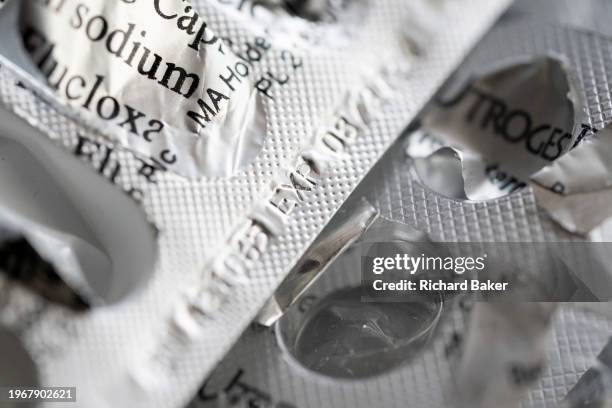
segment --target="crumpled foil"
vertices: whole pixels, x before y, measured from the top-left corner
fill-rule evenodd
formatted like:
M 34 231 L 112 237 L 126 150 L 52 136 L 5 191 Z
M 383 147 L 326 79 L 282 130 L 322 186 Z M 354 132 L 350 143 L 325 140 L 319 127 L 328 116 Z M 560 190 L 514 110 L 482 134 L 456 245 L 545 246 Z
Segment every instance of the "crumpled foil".
M 269 12 L 254 3 L 201 0 L 190 4 L 241 61 L 248 60 L 254 65 L 249 77 L 263 104 L 266 125 L 262 148 L 252 161 L 231 177 L 184 178 L 172 170 L 173 156 L 149 156 L 131 143 L 145 143 L 89 117 L 63 101 L 45 82 L 21 45 L 18 30 L 20 0 L 7 3 L 0 14 L 3 41 L 0 45 L 0 102 L 55 143 L 136 201 L 158 233 L 157 265 L 149 279 L 111 305 L 94 307 L 89 311 L 75 311 L 55 305 L 2 277 L 0 322 L 18 335 L 38 367 L 40 384 L 78 386 L 78 406 L 95 407 L 123 406 L 170 407 L 186 404 L 204 376 L 215 366 L 350 193 L 507 5 L 506 1 L 419 2 L 410 3 L 394 0 L 355 3 L 367 12 L 348 10 L 335 21 L 319 23 L 284 11 Z M 431 7 L 445 30 L 434 30 L 423 48 L 422 39 L 405 39 L 404 24 L 414 24 L 412 7 Z M 183 108 L 169 100 L 146 101 L 158 109 Z M 108 213 L 109 225 L 128 228 L 119 214 Z M 101 277 L 106 285 L 116 284 L 123 271 Z M 151 31 L 172 52 L 180 52 L 165 41 L 175 37 Z M 106 99 L 108 117 L 114 115 L 113 100 Z M 103 11 L 112 13 L 116 6 L 105 1 Z M 252 48 L 266 55 L 255 62 Z M 68 283 L 68 276 L 59 268 L 57 272 Z M 122 91 L 108 88 L 117 98 Z M 425 52 L 415 55 L 415 44 Z M 136 238 L 125 249 L 140 244 Z M 100 213 L 109 209 L 94 205 Z M 91 28 L 102 24 L 98 17 Z M 111 83 L 124 84 L 121 77 Z M 136 2 L 133 7 L 149 7 Z
M 283 344 L 279 331 L 283 317 L 273 331 L 256 325 L 248 329 L 211 376 L 204 381 L 190 407 L 240 406 L 248 403 L 282 407 L 341 406 L 436 407 L 454 406 L 461 401 L 450 391 L 454 385 L 465 389 L 476 384 L 493 399 L 480 398 L 483 394 L 466 392 L 464 406 L 583 407 L 608 405 L 609 371 L 602 360 L 612 324 L 609 303 L 569 304 L 552 305 L 542 313 L 544 328 L 526 337 L 538 347 L 512 344 L 511 332 L 488 332 L 503 349 L 477 354 L 490 344 L 473 342 L 476 357 L 463 373 L 467 382 L 458 381 L 456 369 L 466 357 L 462 352 L 467 336 L 478 337 L 484 333 L 468 321 L 475 306 L 468 302 L 445 303 L 446 317 L 442 319 L 429 347 L 409 362 L 367 379 L 342 380 L 317 373 L 300 363 Z M 469 200 L 463 183 L 461 159 L 455 150 L 438 145 L 422 158 L 435 157 L 428 169 L 444 170 L 437 180 L 423 180 L 422 176 L 432 176 L 431 171 L 419 173 L 417 160 L 407 157 L 415 131 L 411 127 L 361 184 L 354 195 L 365 197 L 383 218 L 421 232 L 435 242 L 580 242 L 588 239 L 608 241 L 609 225 L 605 222 L 607 207 L 600 201 L 585 200 L 581 212 L 589 222 L 574 216 L 573 206 L 560 203 L 561 213 L 546 203 L 535 183 L 510 191 L 482 200 Z M 579 124 L 571 117 L 571 128 L 591 130 L 582 135 L 580 143 L 552 164 L 544 163 L 546 170 L 535 176 L 553 197 L 549 202 L 565 200 L 564 196 L 550 190 L 554 177 L 561 177 L 568 187 L 564 192 L 569 195 L 607 188 L 605 157 L 610 104 L 608 80 L 609 38 L 596 33 L 608 33 L 601 23 L 609 16 L 607 3 L 592 1 L 579 4 L 575 2 L 518 1 L 483 40 L 455 75 L 452 83 L 464 83 L 476 73 L 502 66 L 511 67 L 517 64 L 550 57 L 562 62 L 575 82 L 574 96 L 585 104 L 575 112 L 580 119 Z M 331 265 L 293 306 L 293 313 L 307 311 L 320 297 L 339 289 L 359 283 L 358 266 L 343 268 Z M 545 364 L 519 368 L 511 373 L 519 386 L 515 389 L 506 388 L 507 379 L 490 371 L 517 351 Z M 500 312 L 502 326 L 519 321 L 527 326 L 535 322 L 534 309 Z M 575 143 L 581 134 L 572 132 L 571 141 Z M 610 263 L 609 254 L 600 254 L 604 262 Z M 484 327 L 487 319 L 475 317 Z M 594 370 L 599 380 L 592 380 Z

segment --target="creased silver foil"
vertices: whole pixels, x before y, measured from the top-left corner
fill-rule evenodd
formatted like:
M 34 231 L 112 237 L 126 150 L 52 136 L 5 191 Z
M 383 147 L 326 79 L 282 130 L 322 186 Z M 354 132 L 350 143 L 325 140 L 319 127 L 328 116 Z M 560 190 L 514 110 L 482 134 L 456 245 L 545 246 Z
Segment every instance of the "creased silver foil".
M 612 215 L 604 203 L 610 199 L 609 180 L 610 169 L 607 163 L 612 142 L 607 127 L 600 130 L 590 126 L 585 119 L 584 97 L 577 90 L 577 80 L 567 61 L 563 62 L 559 57 L 539 57 L 522 63 L 523 57 L 516 57 L 517 61 L 503 62 L 503 68 L 494 68 L 492 73 L 478 75 L 455 89 L 443 91 L 422 118 L 422 128 L 412 135 L 406 153 L 415 160 L 415 172 L 424 184 L 445 195 L 461 199 L 478 200 L 494 199 L 531 185 L 541 206 L 562 226 L 571 232 L 586 235 Z
M 445 400 L 445 391 L 458 379 L 453 368 L 468 367 L 463 388 L 480 388 L 482 394 L 468 393 L 467 406 L 478 406 L 478 396 L 488 396 L 485 406 L 558 407 L 587 371 L 594 367 L 607 376 L 596 358 L 609 340 L 611 322 L 610 303 L 562 304 L 550 318 L 555 305 L 538 315 L 538 306 L 505 310 L 492 319 L 474 319 L 491 325 L 485 330 L 469 332 L 464 313 L 474 308 L 469 302 L 458 302 L 455 309 L 445 303 L 445 310 L 455 310 L 458 316 L 444 320 L 430 348 L 402 366 L 366 379 L 348 380 L 322 375 L 299 363 L 282 344 L 282 336 L 259 327 L 249 328 L 211 376 L 204 380 L 191 407 L 239 406 L 253 404 L 283 407 L 352 406 L 425 407 L 450 407 L 461 401 L 454 396 Z M 586 239 L 561 226 L 554 214 L 545 209 L 532 181 L 523 180 L 533 188 L 509 188 L 500 194 L 499 181 L 507 182 L 512 178 L 494 177 L 491 188 L 497 198 L 469 201 L 462 183 L 466 152 L 458 147 L 446 147 L 430 142 L 415 145 L 421 149 L 433 148 L 415 160 L 407 160 L 401 146 L 413 148 L 410 128 L 406 140 L 395 145 L 360 186 L 358 192 L 363 193 L 383 217 L 421 231 L 437 242 L 572 242 Z M 596 8 L 597 1 L 589 1 L 584 14 L 579 13 L 584 3 L 519 1 L 473 52 L 456 74 L 458 83 L 462 83 L 487 67 L 516 67 L 517 63 L 550 57 L 563 62 L 561 84 L 575 78 L 575 94 L 584 106 L 576 111 L 581 120 L 560 116 L 564 123 L 569 123 L 572 142 L 557 164 L 596 139 L 608 123 L 609 97 L 609 38 L 593 33 L 598 27 L 589 25 L 589 16 L 605 22 L 607 7 Z M 354 284 L 354 268 L 339 270 L 329 268 L 294 307 L 302 313 L 317 304 L 317 300 L 336 289 Z M 592 179 L 583 171 L 573 173 L 588 187 L 602 179 L 597 154 L 589 154 L 589 162 L 580 165 L 595 171 Z M 555 23 L 552 5 L 567 4 L 562 22 L 583 20 L 583 31 Z M 609 221 L 591 232 L 589 239 L 606 240 L 610 232 Z M 517 355 L 526 363 L 512 370 L 495 371 Z M 471 336 L 474 360 L 460 355 L 467 336 Z M 532 160 L 525 164 L 537 170 L 548 167 L 552 162 Z M 482 168 L 486 158 L 474 153 L 468 157 Z M 498 152 L 499 157 L 520 167 L 519 161 Z M 562 104 L 573 103 L 564 92 L 558 92 Z M 610 265 L 610 254 L 599 254 L 604 265 Z M 568 185 L 580 192 L 582 185 L 567 179 Z M 528 15 L 531 7 L 545 13 Z M 535 97 L 525 90 L 524 100 Z M 602 212 L 609 206 L 592 207 Z M 588 390 L 578 396 L 589 398 Z M 515 384 L 509 388 L 509 379 L 515 379 Z M 497 312 L 488 310 L 489 317 Z
M 514 62 L 506 67 L 496 69 L 462 85 L 460 89 L 442 93 L 432 105 L 431 109 L 424 114 L 421 133 L 413 136 L 407 152 L 411 157 L 423 159 L 417 162 L 417 172 L 422 161 L 434 161 L 444 153 L 439 150 L 450 146 L 457 150 L 466 198 L 474 200 L 482 200 L 496 198 L 525 186 L 531 175 L 558 159 L 572 147 L 579 130 L 575 124 L 582 110 L 574 79 L 568 72 L 567 64 L 553 58 L 538 58 L 532 61 Z M 432 171 L 424 168 L 421 172 L 425 178 Z M 493 176 L 503 174 L 507 180 Z
M 260 323 L 269 326 L 279 319 L 287 308 L 297 301 L 334 260 L 344 252 L 369 229 L 377 217 L 377 212 L 367 201 L 363 200 L 353 206 L 349 206 L 340 210 L 338 215 L 344 215 L 344 219 L 337 218 L 326 227 L 277 289 L 274 296 L 270 299 L 262 309 L 257 318 Z
M 533 188 L 541 205 L 548 210 L 552 217 L 570 231 L 585 235 L 599 227 L 612 216 L 612 210 L 608 204 L 612 196 L 610 177 L 612 170 L 610 159 L 612 155 L 612 133 L 610 127 L 606 127 L 564 156 L 540 171 L 532 177 L 532 181 L 538 185 Z
M 187 3 L 160 1 L 166 13 L 182 13 L 190 5 L 207 23 L 206 35 L 215 33 L 227 54 L 216 61 L 235 61 L 227 49 L 241 61 L 254 67 L 236 90 L 263 100 L 266 124 L 262 147 L 247 166 L 227 177 L 200 176 L 193 179 L 177 176 L 175 167 L 152 147 L 177 147 L 188 153 L 186 162 L 229 164 L 221 170 L 234 171 L 241 160 L 236 157 L 221 159 L 221 153 L 242 151 L 226 146 L 209 163 L 199 156 L 204 150 L 190 150 L 194 129 L 186 140 L 179 134 L 151 142 L 130 134 L 130 120 L 122 130 L 83 114 L 82 109 L 66 103 L 28 56 L 17 16 L 24 2 L 9 2 L 0 15 L 3 40 L 0 46 L 0 101 L 10 110 L 139 203 L 158 232 L 159 259 L 150 277 L 137 284 L 122 303 L 82 313 L 64 309 L 0 278 L 3 291 L 0 322 L 18 334 L 39 369 L 40 383 L 79 387 L 78 405 L 90 408 L 118 406 L 175 407 L 187 403 L 203 377 L 215 366 L 360 181 L 507 5 L 507 1 L 413 2 L 412 7 L 431 7 L 446 30 L 431 32 L 425 52 L 417 57 L 406 45 L 405 23 L 410 20 L 410 8 L 402 1 L 359 2 L 358 23 L 342 16 L 335 22 L 316 23 L 303 16 L 281 12 L 270 15 L 251 2 L 241 9 L 239 3 L 212 0 Z M 174 113 L 164 118 L 179 128 L 185 116 L 185 103 L 174 103 L 179 96 L 163 97 L 168 90 L 161 85 L 139 77 L 125 86 L 138 85 L 129 95 L 119 89 L 135 72 L 122 64 L 117 77 L 114 63 L 124 64 L 101 48 L 103 41 L 89 46 L 97 63 L 81 61 L 71 53 L 62 58 L 76 58 L 76 69 L 103 70 L 110 96 L 122 101 L 134 98 L 132 109 L 139 109 L 145 96 L 153 110 Z M 152 13 L 151 3 L 138 1 L 132 4 L 94 3 L 106 21 L 125 22 L 118 9 L 144 25 L 160 19 L 143 20 Z M 145 38 L 157 38 L 163 59 L 184 54 L 190 38 L 174 29 L 156 31 L 147 25 Z M 59 31 L 57 50 L 83 44 L 82 31 L 97 14 L 83 10 L 83 27 L 66 35 L 66 26 L 40 27 L 48 36 Z M 215 67 L 212 83 L 222 82 L 214 57 L 220 54 L 218 47 L 205 46 L 206 53 L 198 54 L 201 74 Z M 218 126 L 251 124 L 220 105 Z M 252 112 L 255 104 L 243 99 L 236 101 L 238 112 Z M 114 114 L 114 101 L 108 97 L 102 106 L 104 115 Z M 143 39 L 139 51 L 158 51 Z M 89 30 L 101 29 L 103 18 L 95 18 Z M 126 227 L 119 216 L 108 223 Z M 91 205 L 101 213 L 108 209 L 100 205 Z M 76 78 L 71 85 L 77 89 L 81 81 Z M 285 24 L 266 24 L 281 19 Z M 129 108 L 121 106 L 126 119 Z M 202 170 L 194 164 L 189 170 Z
M 252 161 L 262 148 L 266 132 L 265 117 L 260 97 L 249 75 L 252 65 L 238 59 L 230 48 L 210 28 L 204 16 L 200 16 L 192 6 L 184 7 L 179 1 L 145 2 L 101 1 L 84 3 L 69 0 L 61 2 L 24 1 L 20 13 L 20 26 L 26 51 L 61 101 L 78 110 L 79 114 L 109 128 L 113 141 L 143 155 L 155 157 L 173 171 L 191 177 L 232 175 Z

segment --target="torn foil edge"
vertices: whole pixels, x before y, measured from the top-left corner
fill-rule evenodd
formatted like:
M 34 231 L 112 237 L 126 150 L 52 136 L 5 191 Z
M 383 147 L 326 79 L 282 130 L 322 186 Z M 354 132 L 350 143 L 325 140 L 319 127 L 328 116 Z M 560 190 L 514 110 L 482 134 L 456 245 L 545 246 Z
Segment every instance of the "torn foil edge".
M 577 81 L 573 72 L 561 57 L 553 57 L 559 60 L 566 74 L 570 90 L 568 98 L 574 106 L 573 140 L 568 151 L 549 165 L 532 174 L 527 182 L 532 188 L 540 206 L 545 210 L 552 219 L 569 232 L 585 236 L 597 229 L 612 216 L 612 209 L 608 204 L 612 198 L 612 183 L 610 177 L 612 170 L 609 160 L 612 155 L 612 130 L 609 126 L 599 131 L 594 135 L 583 140 L 580 124 L 584 116 L 584 103 L 579 95 Z M 486 158 L 481 157 L 478 153 L 469 151 L 456 146 L 443 147 L 426 145 L 411 137 L 407 149 L 407 154 L 415 160 L 416 174 L 420 180 L 419 167 L 425 168 L 427 162 L 444 155 L 454 155 L 459 162 L 459 177 L 451 177 L 462 182 L 455 182 L 462 192 L 445 194 L 457 199 L 478 201 L 497 198 L 505 194 L 487 178 Z M 529 59 L 501 63 L 484 72 L 493 73 L 502 68 L 529 61 Z M 469 192 L 477 192 L 476 196 Z M 517 183 L 518 187 L 525 186 Z M 477 78 L 485 76 L 479 74 Z
M 26 7 L 52 7 L 34 4 L 29 0 L 11 2 L 0 12 L 1 30 L 10 41 L 0 45 L 0 57 L 23 77 L 25 82 L 37 95 L 74 120 L 104 136 L 110 141 L 146 159 L 155 160 L 162 167 L 185 177 L 193 178 L 227 176 L 235 174 L 254 160 L 263 146 L 267 131 L 263 102 L 249 76 L 253 69 L 236 57 L 230 49 L 204 25 L 207 35 L 217 39 L 219 50 L 215 44 L 200 44 L 197 58 L 193 58 L 189 51 L 176 55 L 180 50 L 190 50 L 182 45 L 183 39 L 176 28 L 175 42 L 181 42 L 181 47 L 168 47 L 167 41 L 156 41 L 165 47 L 160 52 L 168 61 L 163 78 L 155 71 L 161 85 L 148 83 L 150 78 L 119 71 L 115 56 L 98 50 L 92 59 L 89 54 L 65 66 L 66 71 L 57 82 L 58 92 L 52 92 L 42 71 L 48 71 L 47 77 L 58 76 L 58 72 L 65 64 L 57 64 L 57 53 L 62 54 L 59 61 L 76 57 L 72 50 L 73 42 L 55 43 L 50 36 L 43 45 L 50 49 L 36 49 L 30 57 L 23 44 L 15 38 L 19 26 L 23 25 L 22 16 Z M 53 36 L 66 37 L 65 31 L 50 29 L 61 24 L 46 24 L 61 19 L 49 10 L 47 17 L 38 12 L 36 27 L 49 27 Z M 66 93 L 75 78 L 84 83 L 84 77 L 88 88 L 93 84 L 92 90 L 84 103 L 87 91 L 76 101 Z M 197 92 L 188 103 L 180 96 L 193 76 L 200 78 Z M 139 126 L 135 135 L 133 125 L 125 126 L 129 119 L 146 111 L 149 127 Z M 147 7 L 139 16 L 153 15 L 152 7 L 137 4 L 117 3 L 117 7 Z M 150 92 L 143 95 L 139 92 L 124 93 L 124 87 L 132 89 L 137 84 Z M 117 27 L 125 25 L 120 13 L 111 13 L 115 18 L 108 18 Z M 201 58 L 207 58 L 206 71 L 200 75 Z M 62 98 L 59 93 L 60 82 L 65 89 L 67 98 Z M 105 107 L 114 106 L 110 116 L 100 110 Z M 109 43 L 111 35 L 122 30 L 117 29 L 104 38 L 103 43 Z M 148 39 L 152 34 L 162 35 L 160 30 L 149 29 Z M 72 2 L 61 2 L 62 10 L 69 7 Z M 143 29 L 151 27 L 139 20 Z M 184 124 L 174 123 L 184 116 Z M 131 50 L 138 55 L 139 45 Z M 38 68 L 32 58 L 40 59 Z M 100 65 L 99 56 L 107 63 Z M 97 46 L 97 40 L 88 49 Z M 96 72 L 96 81 L 90 74 Z M 73 75 L 66 80 L 66 73 Z

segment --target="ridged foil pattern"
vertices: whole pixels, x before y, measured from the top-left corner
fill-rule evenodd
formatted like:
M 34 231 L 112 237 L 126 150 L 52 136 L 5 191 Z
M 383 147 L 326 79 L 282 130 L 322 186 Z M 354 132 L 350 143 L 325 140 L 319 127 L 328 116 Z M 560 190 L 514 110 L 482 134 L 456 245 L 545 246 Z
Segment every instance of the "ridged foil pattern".
M 153 278 L 144 289 L 119 305 L 97 308 L 85 314 L 76 315 L 49 304 L 16 288 L 8 287 L 0 321 L 12 327 L 20 327 L 20 313 L 36 311 L 39 318 L 21 334 L 39 365 L 42 384 L 78 386 L 78 406 L 97 407 L 177 407 L 186 404 L 204 378 L 226 353 L 295 262 L 369 170 L 425 104 L 504 8 L 506 1 L 476 0 L 449 1 L 439 23 L 444 29 L 433 32 L 425 54 L 413 62 L 410 75 L 396 88 L 396 94 L 380 112 L 365 133 L 352 146 L 346 158 L 337 162 L 318 187 L 294 213 L 285 230 L 276 238 L 251 273 L 251 281 L 235 290 L 217 315 L 203 326 L 204 335 L 172 359 L 174 363 L 169 372 L 158 371 L 150 357 L 159 350 L 176 304 L 183 301 L 185 292 L 199 277 L 204 266 L 217 252 L 230 232 L 267 193 L 272 177 L 288 164 L 321 126 L 329 125 L 325 119 L 348 89 L 360 87 L 363 72 L 377 68 L 384 59 L 379 50 L 396 47 L 402 39 L 401 28 L 407 21 L 404 2 L 399 0 L 370 1 L 366 19 L 355 28 L 359 38 L 341 47 L 326 43 L 304 51 L 304 70 L 294 75 L 287 86 L 276 88 L 274 101 L 268 100 L 265 105 L 268 132 L 263 150 L 250 166 L 235 177 L 190 181 L 169 173 L 157 172 L 153 182 L 147 182 L 139 173 L 143 160 L 124 150 L 112 147 L 107 140 L 70 119 L 16 83 L 21 79 L 5 62 L 0 70 L 0 101 L 66 149 L 74 151 L 80 135 L 113 149 L 112 159 L 122 167 L 116 183 L 123 189 L 140 188 L 143 192 L 142 207 L 159 231 L 159 261 Z M 254 37 L 256 24 L 211 0 L 197 0 L 194 4 L 216 33 L 241 43 Z M 286 66 L 281 60 L 281 46 L 273 46 L 271 53 L 255 70 L 254 76 L 269 70 L 282 73 Z M 332 400 L 318 401 L 321 407 L 343 402 L 341 393 Z M 143 371 L 155 379 L 144 385 L 137 379 Z M 99 169 L 104 156 L 95 156 L 92 165 Z M 308 390 L 296 387 L 293 392 L 308 394 Z M 279 372 L 269 378 L 282 381 Z M 327 398 L 322 395 L 304 398 Z

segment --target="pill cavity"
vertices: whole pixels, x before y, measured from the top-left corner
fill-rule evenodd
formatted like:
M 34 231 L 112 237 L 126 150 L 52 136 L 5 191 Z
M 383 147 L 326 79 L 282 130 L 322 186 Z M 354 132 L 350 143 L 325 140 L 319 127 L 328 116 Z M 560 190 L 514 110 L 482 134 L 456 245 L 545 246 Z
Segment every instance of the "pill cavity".
M 423 115 L 421 127 L 409 137 L 407 153 L 411 158 L 424 159 L 417 171 L 422 182 L 436 191 L 440 189 L 435 175 L 424 174 L 439 166 L 439 172 L 448 174 L 448 184 L 454 183 L 457 190 L 463 188 L 466 197 L 472 200 L 485 200 L 500 197 L 520 190 L 527 185 L 531 176 L 559 158 L 579 143 L 591 131 L 580 124 L 581 103 L 573 77 L 565 63 L 555 58 L 543 57 L 531 61 L 508 64 L 460 84 L 453 83 L 440 93 Z M 454 155 L 439 149 L 448 147 L 459 153 Z M 457 170 L 463 179 L 463 187 L 457 179 Z M 461 194 L 448 194 L 460 199 Z M 462 163 L 457 167 L 457 159 Z
M 427 344 L 440 311 L 440 304 L 427 297 L 416 296 L 405 302 L 361 302 L 362 289 L 358 287 L 335 292 L 324 298 L 308 312 L 288 348 L 298 362 L 308 369 L 326 376 L 336 378 L 353 379 L 374 376 L 390 371 L 406 363 L 419 354 Z
M 0 227 L 23 239 L 4 241 L 3 249 L 11 258 L 19 261 L 19 275 L 41 273 L 49 280 L 55 272 L 88 303 L 95 304 L 116 302 L 125 298 L 143 286 L 152 275 L 156 257 L 156 239 L 154 230 L 139 205 L 124 192 L 99 175 L 90 167 L 54 144 L 51 140 L 8 111 L 0 108 L 0 213 Z

